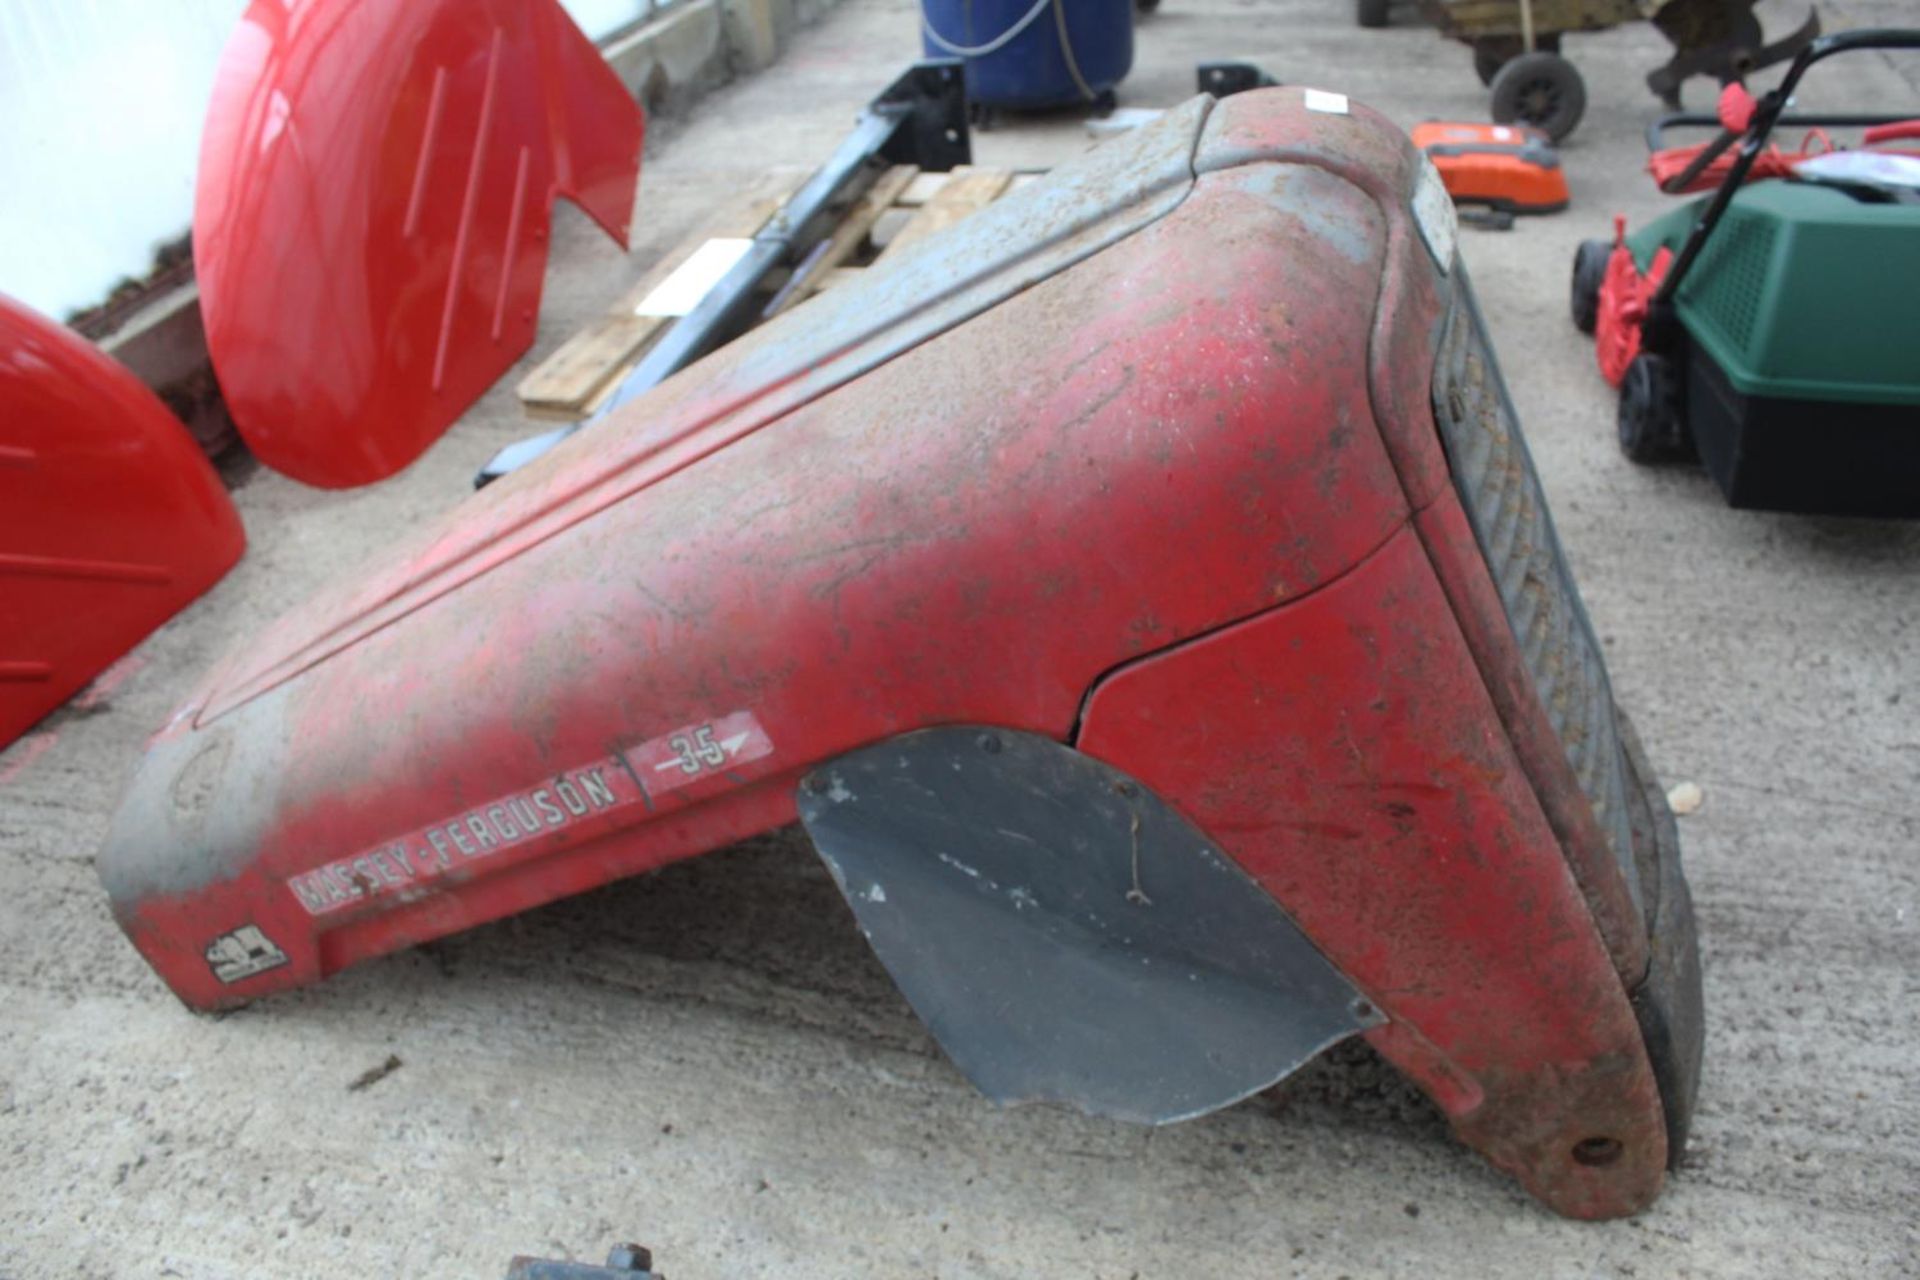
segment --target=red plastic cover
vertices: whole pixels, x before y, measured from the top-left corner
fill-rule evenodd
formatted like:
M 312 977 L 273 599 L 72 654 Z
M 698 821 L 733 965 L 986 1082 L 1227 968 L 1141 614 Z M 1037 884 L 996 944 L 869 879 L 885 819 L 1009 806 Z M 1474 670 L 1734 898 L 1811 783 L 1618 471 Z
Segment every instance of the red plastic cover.
M 1630 249 L 1621 240 L 1610 254 L 1601 287 L 1595 325 L 1596 359 L 1608 384 L 1618 388 L 1641 346 L 1641 326 L 1646 316 L 1647 306 L 1670 267 L 1673 256 L 1669 247 L 1659 247 L 1644 277 L 1637 268 Z
M 1868 127 L 1863 134 L 1863 140 L 1866 144 L 1871 145 L 1892 141 L 1920 139 L 1920 117 L 1915 119 Z
M 1671 265 L 1672 253 L 1666 246 L 1661 246 L 1650 263 L 1648 273 L 1643 276 L 1626 241 L 1626 216 L 1615 214 L 1613 244 L 1605 265 L 1597 297 L 1594 330 L 1596 363 L 1610 387 L 1620 388 L 1627 368 L 1641 349 L 1641 326 L 1645 318 L 1647 305 Z
M 1724 86 L 1717 102 L 1717 115 L 1723 128 L 1729 132 L 1737 134 L 1744 134 L 1750 126 L 1757 104 L 1743 85 L 1736 82 Z
M 1649 157 L 1648 169 L 1660 191 L 1669 194 L 1690 194 L 1718 189 L 1726 180 L 1736 159 L 1736 149 L 1730 149 L 1717 156 L 1691 180 L 1683 184 L 1679 180 L 1710 143 L 1654 151 Z M 1805 160 L 1835 150 L 1834 144 L 1823 130 L 1816 129 L 1808 132 L 1798 151 L 1787 152 L 1775 145 L 1768 145 L 1756 157 L 1743 180 L 1748 183 L 1791 176 L 1796 165 Z
M 224 488 L 187 431 L 134 376 L 77 335 L 0 295 L 0 747 L 20 735 L 223 575 L 244 550 L 244 531 Z
M 624 246 L 636 189 L 644 120 L 638 106 L 597 51 L 553 0 L 254 0 L 223 53 L 203 136 L 193 238 L 209 345 L 232 418 L 260 460 L 306 483 L 341 488 L 384 478 L 411 462 L 529 346 L 534 335 L 554 196 L 567 196 Z
M 1563 210 L 1569 202 L 1569 188 L 1557 154 L 1546 132 L 1523 125 L 1430 121 L 1416 125 L 1411 134 L 1414 145 L 1428 154 L 1455 204 L 1482 204 L 1516 213 L 1545 213 Z

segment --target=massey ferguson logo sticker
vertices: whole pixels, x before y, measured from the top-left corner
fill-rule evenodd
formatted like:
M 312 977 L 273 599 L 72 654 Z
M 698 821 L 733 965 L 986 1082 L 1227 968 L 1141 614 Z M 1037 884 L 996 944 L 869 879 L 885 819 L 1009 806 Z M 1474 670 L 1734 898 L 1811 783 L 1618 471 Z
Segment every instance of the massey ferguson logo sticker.
M 287 883 L 301 903 L 313 915 L 325 915 L 370 897 L 399 892 L 434 879 L 458 867 L 642 799 L 640 787 L 617 756 L 602 762 L 569 771 L 545 783 L 495 800 L 376 847 L 293 877 Z
M 310 915 L 324 915 L 369 898 L 417 887 L 470 863 L 710 777 L 729 775 L 734 767 L 771 755 L 773 744 L 750 711 L 679 728 L 610 757 L 499 798 L 360 853 L 294 876 L 287 884 Z
M 230 984 L 284 965 L 289 961 L 287 955 L 256 926 L 250 924 L 215 939 L 205 950 L 205 957 L 217 979 L 224 984 Z

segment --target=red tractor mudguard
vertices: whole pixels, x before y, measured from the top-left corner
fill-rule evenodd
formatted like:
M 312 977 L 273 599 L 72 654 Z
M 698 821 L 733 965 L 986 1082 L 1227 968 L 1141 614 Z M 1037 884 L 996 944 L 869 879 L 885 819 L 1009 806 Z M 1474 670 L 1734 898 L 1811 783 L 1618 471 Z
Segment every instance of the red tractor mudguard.
M 370 483 L 409 464 L 527 349 L 535 333 L 553 198 L 567 196 L 624 246 L 633 205 L 643 131 L 640 109 L 600 54 L 554 0 L 252 0 L 222 55 L 202 139 L 193 235 L 209 349 L 231 416 L 256 457 L 298 480 L 330 488 Z
M 71 331 L 0 295 L 0 748 L 15 739 L 224 575 L 244 551 L 245 533 L 222 484 L 188 431 L 134 375 Z
M 1369 110 L 1313 111 L 1284 89 L 1190 103 L 729 346 L 474 498 L 390 557 L 235 650 L 154 741 L 100 859 L 117 917 L 182 999 L 212 1010 L 319 979 L 345 966 L 802 819 L 883 960 L 956 1061 L 995 1098 L 1043 1098 L 1157 1122 L 1222 1106 L 1357 1031 L 1435 1097 L 1463 1136 L 1561 1213 L 1616 1216 L 1652 1200 L 1691 1109 L 1700 1027 L 1691 920 L 1670 821 L 1612 697 L 1452 244 L 1451 203 L 1408 139 Z

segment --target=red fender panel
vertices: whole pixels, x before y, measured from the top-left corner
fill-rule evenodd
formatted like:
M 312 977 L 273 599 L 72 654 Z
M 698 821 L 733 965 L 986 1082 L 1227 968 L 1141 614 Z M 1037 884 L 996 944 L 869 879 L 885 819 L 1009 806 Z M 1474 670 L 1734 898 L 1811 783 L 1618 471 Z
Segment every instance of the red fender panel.
M 1484 553 L 1471 553 L 1433 404 L 1441 333 L 1470 296 L 1455 263 L 1435 261 L 1413 219 L 1419 155 L 1375 112 L 1315 113 L 1285 89 L 1189 103 L 734 343 L 474 498 L 233 651 L 154 739 L 99 860 L 116 915 L 140 951 L 189 1005 L 220 1008 L 316 980 L 351 963 L 715 848 L 795 818 L 795 783 L 822 762 L 921 728 L 981 724 L 1067 741 L 1139 779 L 1241 863 L 1390 1019 L 1373 1040 L 1447 1109 L 1461 1134 L 1564 1213 L 1630 1213 L 1657 1192 L 1666 1148 L 1660 1100 L 1622 977 L 1647 967 L 1617 868 L 1571 848 L 1600 841 L 1597 821 L 1565 822 L 1577 781 L 1517 659 Z M 1620 938 L 1615 960 L 1570 857 Z
M 1104 682 L 1092 695 L 1077 746 L 1166 796 L 1248 870 L 1392 1020 L 1369 1039 L 1440 1102 L 1464 1137 L 1564 1214 L 1602 1218 L 1645 1207 L 1661 1187 L 1667 1152 L 1661 1105 L 1638 1026 L 1587 904 L 1510 743 L 1418 534 L 1408 528 L 1360 567 L 1305 600 L 1133 665 Z
M 253 0 L 223 53 L 203 134 L 194 221 L 194 245 L 209 347 L 237 428 L 262 462 L 310 484 L 341 488 L 381 479 L 410 463 L 527 349 L 534 335 L 554 196 L 569 197 L 624 246 L 632 210 L 643 134 L 642 113 L 606 62 L 553 0 Z
M 1374 297 L 1384 268 L 1384 221 L 1366 194 L 1318 167 L 1254 164 L 1193 178 L 1189 164 L 1201 110 L 1165 120 L 1166 163 L 1096 151 L 1084 182 L 1070 172 L 927 243 L 880 277 L 825 295 L 690 370 L 536 464 L 475 495 L 436 527 L 235 651 L 152 746 L 100 861 L 117 912 L 138 946 L 190 1004 L 217 1008 L 318 978 L 346 964 L 690 855 L 794 817 L 792 780 L 824 759 L 912 728 L 959 722 L 1002 724 L 1065 739 L 1092 684 L 1115 665 L 1267 608 L 1341 572 L 1405 524 L 1410 511 L 1372 419 L 1366 361 Z M 206 947 L 246 923 L 262 927 L 286 962 L 257 972 L 209 964 Z M 677 772 L 675 741 L 705 729 L 717 744 L 745 735 L 720 768 Z
M 136 377 L 74 333 L 0 295 L 0 747 L 17 737 L 226 573 L 244 551 L 243 528 L 221 482 L 186 429 Z

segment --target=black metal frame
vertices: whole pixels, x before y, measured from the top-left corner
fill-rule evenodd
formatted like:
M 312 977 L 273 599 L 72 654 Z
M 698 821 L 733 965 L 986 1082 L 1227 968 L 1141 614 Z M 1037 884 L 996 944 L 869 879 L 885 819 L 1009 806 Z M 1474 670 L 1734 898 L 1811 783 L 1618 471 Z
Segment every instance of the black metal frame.
M 1199 92 L 1221 98 L 1256 89 L 1277 86 L 1282 83 L 1258 65 L 1250 62 L 1233 60 L 1203 62 L 1196 65 L 1196 85 Z
M 587 428 L 738 334 L 750 322 L 750 306 L 759 288 L 776 266 L 800 266 L 845 210 L 892 164 L 914 164 L 927 171 L 947 171 L 971 161 L 963 61 L 943 59 L 917 62 L 870 102 L 834 153 L 755 235 L 750 249 L 686 316 L 679 318 L 622 380 L 602 408 L 587 420 L 518 441 L 495 454 L 474 478 L 476 489 L 532 461 L 580 429 Z
M 604 1265 L 518 1256 L 511 1260 L 506 1280 L 666 1280 L 665 1274 L 654 1271 L 651 1253 L 646 1247 L 630 1243 L 613 1246 Z
M 947 726 L 894 736 L 828 762 L 804 778 L 795 800 L 799 817 L 879 959 L 952 1060 L 983 1093 L 999 1103 L 1050 1102 L 1117 1119 L 1159 1125 L 1204 1114 L 1268 1087 L 1340 1040 L 1380 1024 L 1384 1019 L 1262 887 L 1150 788 L 1073 748 L 1038 734 L 987 725 Z
M 1674 301 L 1677 293 L 1777 125 L 1781 123 L 1798 82 L 1812 65 L 1834 54 L 1871 49 L 1920 49 L 1920 29 L 1864 29 L 1820 36 L 1798 54 L 1779 84 L 1758 99 L 1748 127 L 1742 134 L 1727 134 L 1719 144 L 1709 147 L 1682 177 L 1690 180 L 1737 139 L 1741 146 L 1731 167 L 1652 298 L 1642 328 L 1642 349 L 1665 355 L 1676 354 L 1683 334 Z M 1685 117 L 1668 117 L 1649 130 L 1649 143 L 1660 137 L 1663 126 L 1691 122 Z M 1845 117 L 1786 117 L 1788 123 L 1833 119 L 1837 124 Z

